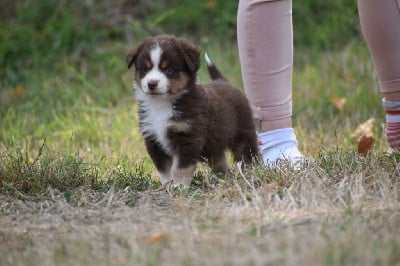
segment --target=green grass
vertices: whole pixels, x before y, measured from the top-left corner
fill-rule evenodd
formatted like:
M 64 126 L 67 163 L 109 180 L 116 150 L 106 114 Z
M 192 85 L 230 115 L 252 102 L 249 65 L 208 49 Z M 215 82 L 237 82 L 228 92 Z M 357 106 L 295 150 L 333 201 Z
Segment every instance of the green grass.
M 107 180 L 110 172 L 121 166 L 125 169 L 136 171 L 136 164 L 141 164 L 147 176 L 154 176 L 154 169 L 145 151 L 137 125 L 136 103 L 133 95 L 132 80 L 132 71 L 127 71 L 123 58 L 126 49 L 121 43 L 101 47 L 93 53 L 102 53 L 102 58 L 82 59 L 79 65 L 70 64 L 67 56 L 60 67 L 62 71 L 57 74 L 39 69 L 37 73 L 32 73 L 30 80 L 19 85 L 23 93 L 14 95 L 15 88 L 4 91 L 12 95 L 3 103 L 0 140 L 4 161 L 25 159 L 25 165 L 42 160 L 52 160 L 65 157 L 75 157 L 90 169 L 96 168 L 101 180 Z M 312 54 L 312 62 L 302 57 L 297 58 L 293 81 L 294 123 L 302 150 L 309 156 L 318 160 L 319 153 L 338 149 L 346 153 L 356 151 L 358 145 L 351 135 L 358 125 L 372 117 L 376 119 L 374 130 L 376 142 L 372 153 L 383 154 L 388 148 L 382 134 L 383 112 L 371 62 L 365 45 L 358 41 L 353 41 L 341 51 Z M 236 86 L 241 87 L 240 69 L 235 45 L 222 46 L 216 43 L 205 48 L 217 64 Z M 346 98 L 346 106 L 341 110 L 337 109 L 329 100 L 334 96 Z M 203 65 L 199 74 L 202 81 L 209 81 Z M 37 155 L 44 151 L 50 155 Z
M 139 15 L 122 21 L 114 17 L 109 18 L 107 25 L 102 24 L 103 4 L 92 10 L 78 1 L 59 2 L 44 1 L 34 7 L 18 2 L 14 18 L 0 24 L 1 39 L 0 46 L 1 55 L 0 109 L 0 244 L 0 265 L 106 265 L 211 264 L 286 264 L 335 265 L 350 264 L 373 265 L 392 265 L 399 262 L 399 154 L 387 154 L 388 146 L 383 136 L 384 115 L 373 66 L 366 45 L 359 37 L 340 39 L 340 46 L 329 46 L 330 40 L 325 34 L 335 17 L 329 17 L 318 30 L 320 37 L 307 46 L 312 32 L 300 32 L 296 39 L 293 80 L 293 119 L 301 150 L 313 160 L 303 170 L 293 171 L 286 167 L 269 169 L 255 165 L 249 168 L 242 177 L 234 168 L 228 178 L 220 179 L 205 166 L 199 165 L 191 189 L 166 192 L 160 185 L 153 164 L 146 153 L 137 125 L 137 108 L 132 86 L 133 71 L 125 68 L 125 52 L 146 34 L 150 23 L 156 33 L 165 31 L 160 25 L 172 18 L 171 13 L 163 13 L 161 4 L 148 4 L 143 10 L 158 10 L 145 20 Z M 234 85 L 242 89 L 240 68 L 235 41 L 206 34 L 200 27 L 193 36 Z M 375 144 L 367 157 L 357 154 L 357 141 L 350 136 L 357 126 L 372 117 L 376 121 L 374 127 Z M 312 14 L 315 8 L 309 3 L 300 7 L 295 3 L 294 10 L 302 14 Z M 226 17 L 214 22 L 220 33 L 231 24 L 231 18 Z M 344 108 L 338 109 L 330 102 L 333 96 L 347 99 Z M 209 81 L 204 64 L 198 73 L 202 82 Z M 320 22 L 323 11 L 303 23 Z M 45 18 L 41 15 L 43 10 L 53 10 L 54 14 Z M 349 24 L 354 18 L 339 17 L 338 21 Z M 218 1 L 213 13 L 225 7 Z M 184 13 L 180 13 L 179 21 L 188 20 Z M 78 12 L 88 11 L 86 21 Z M 348 28 L 343 36 L 353 31 L 357 32 L 357 28 Z M 206 9 L 198 9 L 196 15 L 201 16 Z M 352 13 L 354 6 L 350 6 L 344 14 Z M 192 2 L 188 1 L 181 8 L 189 8 Z M 82 23 L 74 19 L 77 11 Z

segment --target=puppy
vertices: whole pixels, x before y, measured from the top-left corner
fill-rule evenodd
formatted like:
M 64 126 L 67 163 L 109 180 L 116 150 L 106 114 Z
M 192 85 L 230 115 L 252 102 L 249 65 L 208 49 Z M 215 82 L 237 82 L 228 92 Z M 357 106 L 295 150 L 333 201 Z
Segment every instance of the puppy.
M 143 136 L 146 148 L 159 173 L 160 180 L 162 184 L 172 181 L 173 186 L 182 184 L 186 187 L 190 186 L 197 162 L 207 162 L 214 171 L 225 173 L 228 168 L 225 153 L 227 149 L 231 150 L 235 161 L 243 161 L 248 164 L 258 155 L 256 136 L 251 110 L 247 99 L 238 89 L 234 88 L 206 56 L 208 70 L 212 80 L 209 84 L 201 85 L 196 82 L 198 70 L 200 66 L 200 49 L 187 41 L 173 36 L 159 36 L 146 39 L 134 48 L 129 51 L 126 57 L 128 68 L 135 65 L 134 85 L 138 102 L 140 130 Z

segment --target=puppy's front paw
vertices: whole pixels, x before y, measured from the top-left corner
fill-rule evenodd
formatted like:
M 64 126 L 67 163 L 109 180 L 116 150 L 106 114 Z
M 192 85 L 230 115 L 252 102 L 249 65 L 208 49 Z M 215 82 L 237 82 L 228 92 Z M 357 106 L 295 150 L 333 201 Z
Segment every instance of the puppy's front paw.
M 168 194 L 175 196 L 186 192 L 189 191 L 190 187 L 183 184 L 178 184 L 173 182 L 173 180 L 170 181 L 172 182 L 168 182 L 165 187 Z
M 181 187 L 186 189 L 190 188 L 191 183 L 192 179 L 192 177 L 188 177 L 184 178 L 176 178 L 172 179 L 172 183 L 171 185 L 175 187 Z
M 172 182 L 171 183 L 172 186 L 182 186 L 186 189 L 190 187 L 196 165 L 194 164 L 183 168 L 176 166 L 178 165 L 177 160 L 174 160 L 171 171 Z

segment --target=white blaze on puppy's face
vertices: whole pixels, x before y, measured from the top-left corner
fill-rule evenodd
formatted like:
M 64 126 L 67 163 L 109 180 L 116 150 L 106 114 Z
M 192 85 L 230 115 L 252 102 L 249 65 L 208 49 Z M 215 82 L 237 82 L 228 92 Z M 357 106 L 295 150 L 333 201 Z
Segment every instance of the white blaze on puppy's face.
M 150 58 L 152 65 L 151 69 L 148 69 L 148 71 L 142 79 L 140 83 L 142 89 L 144 93 L 149 94 L 167 94 L 168 90 L 169 81 L 167 77 L 161 70 L 159 67 L 161 59 L 162 54 L 162 50 L 158 44 L 150 51 Z

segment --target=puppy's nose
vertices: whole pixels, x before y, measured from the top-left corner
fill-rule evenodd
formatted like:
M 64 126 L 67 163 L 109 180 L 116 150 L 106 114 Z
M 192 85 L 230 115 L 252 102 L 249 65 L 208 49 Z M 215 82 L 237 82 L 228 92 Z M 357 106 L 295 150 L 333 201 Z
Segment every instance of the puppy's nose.
M 148 89 L 151 91 L 153 91 L 157 89 L 158 81 L 156 80 L 152 80 L 148 82 Z

